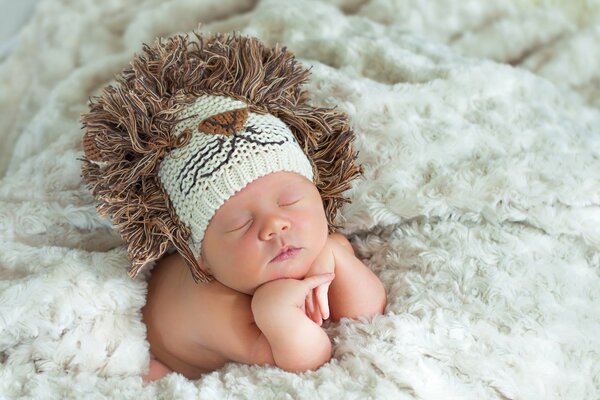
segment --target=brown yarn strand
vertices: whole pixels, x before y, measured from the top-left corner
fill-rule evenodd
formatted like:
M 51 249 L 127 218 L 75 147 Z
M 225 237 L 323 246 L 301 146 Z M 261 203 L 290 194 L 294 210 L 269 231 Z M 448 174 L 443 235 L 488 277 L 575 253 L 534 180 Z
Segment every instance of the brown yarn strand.
M 153 45 L 143 45 L 141 54 L 134 56 L 129 66 L 118 75 L 114 85 L 105 87 L 100 95 L 90 99 L 90 110 L 81 117 L 85 130 L 83 140 L 84 152 L 82 177 L 98 201 L 97 210 L 100 215 L 109 217 L 126 243 L 131 265 L 128 275 L 134 278 L 145 265 L 162 257 L 170 246 L 179 252 L 190 269 L 195 282 L 210 282 L 213 278 L 200 269 L 188 244 L 192 232 L 179 219 L 166 192 L 162 187 L 158 175 L 160 164 L 168 151 L 186 144 L 190 137 L 178 140 L 172 132 L 180 111 L 202 94 L 224 95 L 245 102 L 249 111 L 277 116 L 289 126 L 300 145 L 311 161 L 315 175 L 314 181 L 322 197 L 330 232 L 336 231 L 335 218 L 340 207 L 350 200 L 342 195 L 363 171 L 356 161 L 357 155 L 352 146 L 354 135 L 345 113 L 332 108 L 318 108 L 307 104 L 308 93 L 302 88 L 310 74 L 284 46 L 268 48 L 256 38 L 232 34 L 203 35 L 194 31 L 193 37 L 182 35 L 156 40 Z

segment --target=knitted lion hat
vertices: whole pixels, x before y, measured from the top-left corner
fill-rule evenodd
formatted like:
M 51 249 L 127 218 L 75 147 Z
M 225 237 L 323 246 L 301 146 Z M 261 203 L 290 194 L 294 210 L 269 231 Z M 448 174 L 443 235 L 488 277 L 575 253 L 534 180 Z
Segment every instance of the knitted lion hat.
M 157 39 L 152 46 L 144 45 L 142 54 L 134 56 L 129 66 L 118 75 L 115 84 L 105 87 L 100 95 L 90 99 L 90 109 L 81 119 L 84 124 L 82 177 L 99 203 L 96 208 L 100 215 L 109 216 L 126 243 L 131 264 L 128 275 L 134 278 L 145 265 L 160 258 L 169 249 L 177 250 L 185 260 L 196 283 L 209 281 L 213 278 L 201 270 L 197 262 L 205 229 L 217 209 L 230 197 L 254 180 L 271 172 L 284 171 L 298 172 L 313 182 L 321 194 L 330 232 L 336 230 L 335 219 L 338 209 L 349 200 L 341 194 L 350 188 L 350 182 L 362 172 L 351 144 L 354 138 L 347 115 L 333 108 L 320 108 L 307 104 L 308 94 L 302 87 L 310 75 L 284 47 L 268 48 L 255 38 L 232 34 L 204 35 L 195 32 L 193 37 L 177 35 L 164 40 Z

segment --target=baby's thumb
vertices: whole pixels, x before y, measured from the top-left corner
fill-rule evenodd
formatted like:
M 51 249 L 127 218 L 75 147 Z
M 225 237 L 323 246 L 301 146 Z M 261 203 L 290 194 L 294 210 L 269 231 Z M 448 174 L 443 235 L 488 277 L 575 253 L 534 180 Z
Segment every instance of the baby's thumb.
M 304 278 L 303 282 L 305 283 L 306 287 L 307 290 L 311 290 L 323 284 L 331 282 L 334 279 L 335 275 L 334 273 L 327 273 L 323 274 L 313 275 L 312 276 Z

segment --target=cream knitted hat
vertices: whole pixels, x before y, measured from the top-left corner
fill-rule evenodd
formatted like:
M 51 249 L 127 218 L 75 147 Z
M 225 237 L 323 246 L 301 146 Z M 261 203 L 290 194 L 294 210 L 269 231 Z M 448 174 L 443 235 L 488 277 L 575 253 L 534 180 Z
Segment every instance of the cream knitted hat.
M 304 87 L 310 72 L 283 46 L 269 47 L 256 38 L 232 34 L 205 34 L 196 31 L 191 35 L 174 35 L 145 46 L 117 76 L 114 83 L 104 87 L 98 95 L 90 98 L 89 111 L 81 117 L 85 131 L 82 138 L 82 178 L 97 200 L 96 207 L 99 214 L 110 218 L 114 227 L 126 243 L 130 264 L 129 275 L 134 278 L 146 266 L 174 250 L 184 258 L 195 282 L 208 282 L 214 278 L 201 269 L 197 261 L 203 236 L 212 216 L 226 200 L 255 179 L 275 171 L 296 172 L 313 181 L 321 196 L 330 231 L 337 230 L 336 213 L 349 199 L 345 193 L 361 172 L 352 143 L 355 137 L 347 115 L 337 108 L 321 107 L 309 104 L 309 95 Z
M 223 96 L 203 95 L 181 111 L 173 132 L 175 136 L 185 138 L 187 142 L 184 146 L 174 149 L 166 155 L 159 168 L 159 178 L 172 203 L 181 222 L 191 228 L 190 248 L 196 258 L 200 255 L 201 243 L 210 220 L 224 202 L 251 182 L 270 173 L 281 171 L 295 172 L 313 181 L 313 173 L 311 163 L 296 141 L 290 129 L 278 118 L 272 115 L 249 112 L 245 102 Z

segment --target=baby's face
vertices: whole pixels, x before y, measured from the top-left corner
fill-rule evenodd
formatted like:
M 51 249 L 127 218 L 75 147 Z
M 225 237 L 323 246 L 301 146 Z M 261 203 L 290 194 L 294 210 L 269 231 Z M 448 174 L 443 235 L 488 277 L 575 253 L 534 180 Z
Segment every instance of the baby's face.
M 248 294 L 253 294 L 255 289 L 263 283 L 280 278 L 303 278 L 314 260 L 323 248 L 328 238 L 328 226 L 320 194 L 313 183 L 299 174 L 288 172 L 276 172 L 255 180 L 225 202 L 217 211 L 208 225 L 202 244 L 201 267 L 214 276 L 216 280 L 233 289 Z M 281 256 L 276 257 L 289 246 L 293 250 Z

